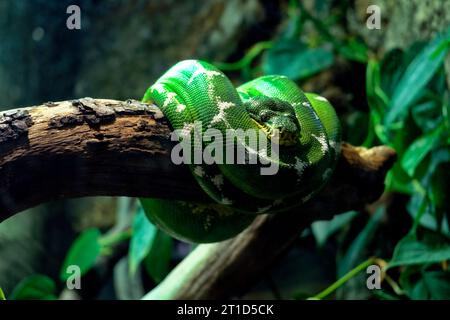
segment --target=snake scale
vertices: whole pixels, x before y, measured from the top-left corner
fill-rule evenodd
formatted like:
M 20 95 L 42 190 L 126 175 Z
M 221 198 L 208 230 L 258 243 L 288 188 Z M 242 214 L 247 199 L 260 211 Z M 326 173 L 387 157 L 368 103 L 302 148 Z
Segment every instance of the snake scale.
M 340 124 L 335 111 L 327 99 L 312 93 L 304 93 L 295 83 L 284 76 L 270 75 L 259 77 L 236 88 L 224 73 L 209 63 L 198 60 L 185 60 L 176 64 L 157 80 L 145 93 L 142 101 L 156 104 L 167 118 L 174 130 L 182 133 L 177 138 L 191 147 L 189 167 L 200 186 L 212 199 L 211 203 L 197 203 L 157 199 L 141 199 L 147 217 L 164 231 L 181 240 L 198 243 L 215 242 L 233 237 L 247 227 L 258 214 L 282 212 L 296 207 L 308 200 L 327 183 L 336 165 L 340 152 Z M 214 157 L 223 153 L 222 157 L 240 147 L 244 152 L 246 161 L 237 161 L 196 162 L 192 155 L 209 149 Z M 262 174 L 262 169 L 272 165 L 277 168 L 276 174 Z M 214 142 L 218 142 L 217 132 L 222 134 L 222 148 L 212 148 Z M 217 134 L 199 141 L 199 135 L 206 135 L 211 131 Z M 239 135 L 243 132 L 258 132 L 254 136 Z M 257 163 L 248 161 L 252 157 L 258 159 Z M 260 144 L 265 139 L 271 143 Z M 231 139 L 226 135 L 231 132 Z M 259 141 L 251 141 L 252 137 Z

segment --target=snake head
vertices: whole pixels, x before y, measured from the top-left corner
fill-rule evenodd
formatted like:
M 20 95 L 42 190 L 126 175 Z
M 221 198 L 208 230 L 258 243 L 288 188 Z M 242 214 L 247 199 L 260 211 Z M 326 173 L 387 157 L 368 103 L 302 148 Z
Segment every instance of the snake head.
M 297 143 L 300 135 L 300 126 L 297 120 L 293 107 L 287 102 L 277 98 L 261 97 L 253 97 L 243 104 L 250 116 L 256 123 L 266 134 L 270 139 L 279 144 L 285 146 L 291 146 Z

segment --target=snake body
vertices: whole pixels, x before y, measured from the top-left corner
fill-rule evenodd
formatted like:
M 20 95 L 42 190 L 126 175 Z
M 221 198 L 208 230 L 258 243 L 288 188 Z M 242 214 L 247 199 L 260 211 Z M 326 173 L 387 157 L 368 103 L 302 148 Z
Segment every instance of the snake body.
M 235 236 L 249 225 L 257 214 L 282 212 L 300 205 L 311 198 L 329 179 L 336 165 L 340 152 L 340 124 L 334 109 L 326 99 L 316 94 L 304 93 L 295 83 L 284 76 L 274 75 L 260 77 L 236 88 L 222 72 L 209 63 L 197 60 L 185 60 L 174 65 L 149 88 L 142 101 L 155 103 L 167 118 L 174 130 L 181 132 L 180 141 L 191 143 L 191 154 L 211 148 L 218 137 L 207 139 L 196 145 L 199 132 L 207 135 L 211 130 L 222 135 L 224 157 L 235 146 L 243 149 L 247 160 L 252 157 L 259 159 L 258 163 L 195 163 L 195 159 L 189 165 L 194 177 L 202 188 L 212 199 L 211 203 L 195 203 L 157 199 L 140 199 L 149 219 L 172 236 L 187 241 L 200 243 L 220 241 Z M 245 136 L 234 135 L 230 140 L 226 134 L 241 132 L 258 132 L 256 145 Z M 278 169 L 276 174 L 262 175 L 262 168 L 275 164 Z M 262 137 L 271 142 L 267 144 L 258 144 Z M 201 128 L 195 132 L 197 123 L 201 123 Z M 211 154 L 216 154 L 221 151 L 216 149 Z

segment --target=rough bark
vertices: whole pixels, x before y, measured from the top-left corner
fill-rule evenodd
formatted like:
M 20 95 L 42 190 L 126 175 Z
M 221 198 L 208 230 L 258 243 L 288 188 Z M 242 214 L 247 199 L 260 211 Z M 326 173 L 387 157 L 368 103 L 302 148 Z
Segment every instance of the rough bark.
M 170 195 L 197 199 L 203 197 L 200 188 L 196 186 L 186 167 L 173 165 L 170 159 L 170 152 L 173 142 L 170 141 L 170 128 L 161 113 L 156 107 L 135 101 L 121 101 L 84 98 L 77 100 L 46 104 L 29 108 L 6 111 L 0 114 L 0 221 L 15 213 L 38 204 L 59 198 L 68 198 L 99 195 L 120 196 L 151 196 L 166 197 Z

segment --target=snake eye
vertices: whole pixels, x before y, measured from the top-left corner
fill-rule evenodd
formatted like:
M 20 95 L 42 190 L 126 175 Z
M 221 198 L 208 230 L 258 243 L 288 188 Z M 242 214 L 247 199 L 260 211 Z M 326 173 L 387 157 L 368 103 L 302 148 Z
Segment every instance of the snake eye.
M 270 110 L 265 110 L 260 113 L 260 119 L 262 122 L 266 122 L 270 120 L 270 118 L 274 116 L 274 113 Z

